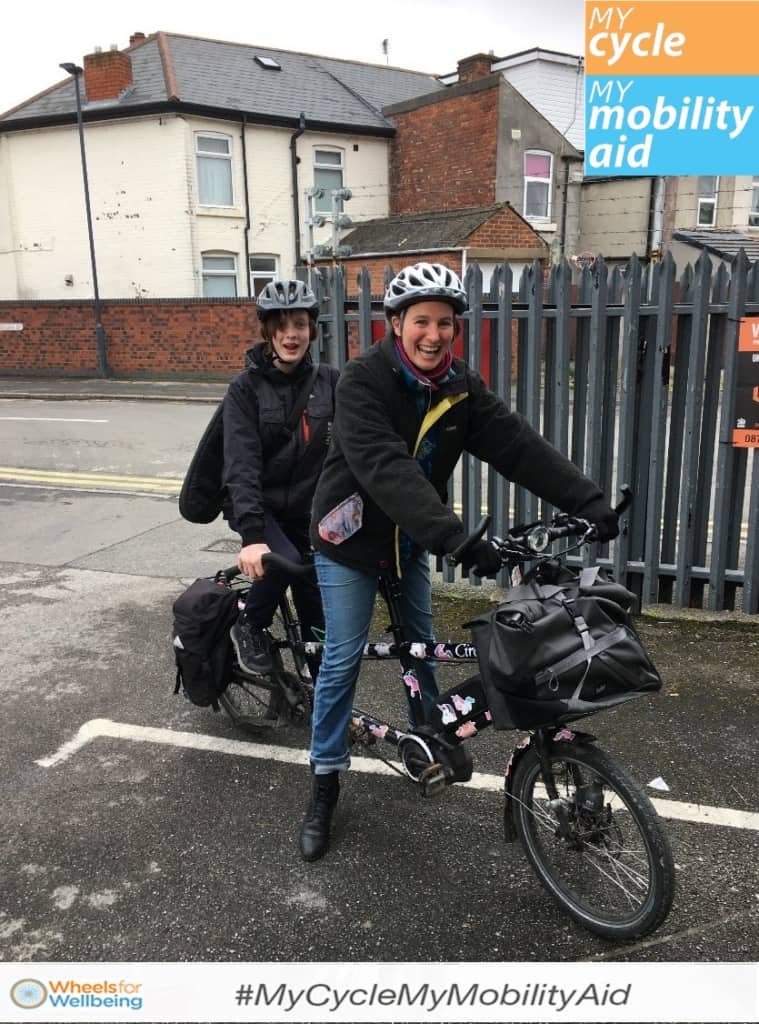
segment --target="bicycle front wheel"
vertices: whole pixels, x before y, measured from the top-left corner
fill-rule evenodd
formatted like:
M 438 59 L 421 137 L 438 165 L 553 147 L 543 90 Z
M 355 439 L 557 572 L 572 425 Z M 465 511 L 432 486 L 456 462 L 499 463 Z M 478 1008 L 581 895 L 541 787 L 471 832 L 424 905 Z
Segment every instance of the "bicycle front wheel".
M 639 787 L 603 751 L 589 744 L 561 743 L 555 745 L 549 758 L 559 798 L 552 802 L 545 791 L 543 772 L 537 752 L 532 746 L 517 764 L 513 781 L 512 810 L 514 823 L 528 859 L 544 886 L 578 923 L 606 939 L 627 940 L 645 935 L 659 927 L 668 915 L 674 895 L 674 866 L 671 850 L 653 805 Z

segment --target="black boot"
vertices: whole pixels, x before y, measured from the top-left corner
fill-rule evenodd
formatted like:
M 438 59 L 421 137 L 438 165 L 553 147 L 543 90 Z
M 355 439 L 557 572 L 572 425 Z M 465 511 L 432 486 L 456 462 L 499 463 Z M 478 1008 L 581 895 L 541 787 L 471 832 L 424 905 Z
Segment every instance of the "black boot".
M 300 832 L 300 847 L 303 858 L 307 861 L 314 861 L 323 857 L 329 848 L 330 828 L 332 816 L 339 796 L 339 772 L 335 771 L 325 774 L 314 774 L 312 782 L 312 797 Z

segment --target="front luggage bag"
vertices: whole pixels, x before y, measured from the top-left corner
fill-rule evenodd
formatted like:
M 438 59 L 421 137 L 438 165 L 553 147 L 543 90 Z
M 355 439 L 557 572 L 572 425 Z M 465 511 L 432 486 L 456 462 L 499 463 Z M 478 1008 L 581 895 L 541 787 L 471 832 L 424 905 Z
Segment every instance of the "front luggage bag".
M 567 722 L 660 689 L 661 680 L 633 626 L 630 612 L 635 596 L 596 568 L 584 570 L 571 581 L 560 585 L 527 584 L 511 589 L 501 605 L 469 623 L 477 649 L 480 669 L 496 728 L 533 728 L 547 724 Z

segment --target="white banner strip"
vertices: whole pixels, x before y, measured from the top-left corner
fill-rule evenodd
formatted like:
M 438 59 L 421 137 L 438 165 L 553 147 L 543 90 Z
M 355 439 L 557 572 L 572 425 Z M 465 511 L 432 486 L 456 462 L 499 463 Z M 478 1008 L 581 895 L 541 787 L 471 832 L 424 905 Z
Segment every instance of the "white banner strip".
M 759 1020 L 759 969 L 756 964 L 685 963 L 299 963 L 32 963 L 0 964 L 0 1022 L 106 1022 L 110 1021 L 215 1022 L 353 1022 L 505 1022 L 509 1021 L 632 1022 L 755 1022 Z

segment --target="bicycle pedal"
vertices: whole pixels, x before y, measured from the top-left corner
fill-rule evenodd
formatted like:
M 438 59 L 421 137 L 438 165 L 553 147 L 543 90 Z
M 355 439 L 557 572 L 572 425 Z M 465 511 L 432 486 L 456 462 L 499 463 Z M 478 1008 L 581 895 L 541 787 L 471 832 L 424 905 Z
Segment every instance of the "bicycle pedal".
M 376 744 L 377 740 L 366 728 L 362 723 L 354 720 L 349 723 L 348 732 L 348 740 L 350 744 L 357 743 L 366 746 L 371 746 Z
M 429 798 L 440 795 L 446 789 L 447 783 L 447 777 L 444 769 L 442 765 L 438 763 L 433 763 L 423 770 L 419 775 L 417 781 L 421 788 L 423 798 Z

